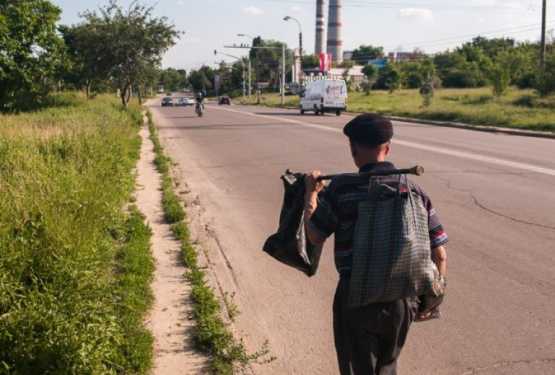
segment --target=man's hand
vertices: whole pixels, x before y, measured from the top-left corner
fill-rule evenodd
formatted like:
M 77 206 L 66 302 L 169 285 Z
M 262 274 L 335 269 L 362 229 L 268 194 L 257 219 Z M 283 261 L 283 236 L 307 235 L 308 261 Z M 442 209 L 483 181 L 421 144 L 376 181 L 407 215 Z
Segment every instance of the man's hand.
M 317 181 L 317 178 L 323 174 L 319 171 L 312 171 L 314 172 L 307 173 L 305 176 L 304 181 L 306 194 L 316 194 L 322 190 L 324 186 L 324 182 L 322 181 Z
M 323 174 L 319 171 L 314 171 L 306 174 L 304 179 L 305 189 L 305 194 L 304 198 L 305 202 L 305 207 L 304 218 L 307 237 L 312 244 L 315 245 L 324 244 L 322 243 L 326 240 L 320 236 L 312 230 L 306 224 L 309 220 L 316 209 L 318 202 L 317 203 L 318 198 L 317 195 L 323 188 L 325 184 L 321 181 L 316 180 L 318 176 Z

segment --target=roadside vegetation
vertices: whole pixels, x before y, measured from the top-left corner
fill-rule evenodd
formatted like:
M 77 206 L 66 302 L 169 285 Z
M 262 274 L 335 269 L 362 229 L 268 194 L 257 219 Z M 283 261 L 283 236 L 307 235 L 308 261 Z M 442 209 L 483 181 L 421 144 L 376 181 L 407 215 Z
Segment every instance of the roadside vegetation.
M 164 151 L 157 134 L 157 129 L 153 123 L 150 113 L 148 114 L 150 134 L 153 141 L 156 154 L 155 163 L 162 176 L 162 185 L 164 214 L 166 219 L 172 226 L 172 232 L 181 242 L 181 250 L 184 264 L 188 269 L 185 275 L 192 286 L 191 298 L 194 306 L 193 313 L 196 324 L 194 334 L 195 345 L 201 351 L 210 355 L 212 360 L 210 372 L 216 375 L 234 375 L 237 369 L 251 362 L 265 363 L 276 359 L 272 357 L 267 358 L 269 353 L 268 342 L 264 343 L 261 350 L 253 354 L 248 354 L 242 342 L 235 339 L 226 321 L 231 320 L 239 313 L 235 304 L 225 294 L 224 299 L 225 310 L 222 310 L 222 302 L 217 298 L 213 288 L 208 285 L 205 270 L 209 267 L 205 264 L 199 264 L 197 252 L 201 247 L 191 236 L 186 221 L 187 217 L 180 198 L 174 193 L 178 187 L 171 174 L 171 159 L 164 155 Z M 223 319 L 226 313 L 228 319 Z
M 183 69 L 159 68 L 163 55 L 182 34 L 164 17 L 155 17 L 153 8 L 139 3 L 124 9 L 114 0 L 96 10 L 82 10 L 80 24 L 58 25 L 62 10 L 47 0 L 0 1 L 0 261 L 0 375 L 60 374 L 147 374 L 152 365 L 152 334 L 144 329 L 142 320 L 152 301 L 150 286 L 153 270 L 150 248 L 150 230 L 144 223 L 144 217 L 133 204 L 134 172 L 140 149 L 139 127 L 142 123 L 141 108 L 133 104 L 157 85 L 168 91 L 183 89 L 214 95 L 226 93 L 233 97 L 241 97 L 247 76 L 264 88 L 259 104 L 280 106 L 279 84 L 282 42 L 254 37 L 251 45 L 270 49 L 254 49 L 231 66 L 222 61 L 216 69 L 206 66 L 187 72 Z M 349 87 L 349 112 L 376 112 L 386 115 L 555 132 L 555 53 L 551 40 L 544 65 L 539 62 L 539 43 L 478 37 L 456 49 L 429 56 L 415 49 L 407 61 L 387 61 L 378 69 L 368 62 L 388 59 L 381 46 L 361 46 L 353 51 L 352 59 L 335 68 L 341 69 Z M 155 163 L 162 174 L 164 216 L 182 245 L 183 258 L 193 290 L 196 346 L 213 357 L 211 372 L 218 375 L 229 375 L 247 363 L 272 361 L 266 342 L 255 354 L 248 354 L 241 341 L 235 340 L 227 323 L 240 313 L 227 293 L 220 302 L 206 280 L 206 266 L 197 259 L 199 247 L 189 232 L 182 200 L 175 194 L 176 182 L 171 177 L 172 160 L 165 156 L 149 114 L 149 126 L 156 149 Z M 303 69 L 310 70 L 319 66 L 317 55 L 303 55 Z M 298 108 L 299 96 L 287 95 L 285 106 Z M 357 82 L 348 72 L 355 66 L 365 65 Z M 286 75 L 290 77 L 292 49 L 286 47 Z M 221 81 L 219 91 L 214 87 L 217 76 L 230 78 Z M 257 102 L 254 90 L 250 104 Z
M 133 170 L 139 157 L 140 139 L 137 134 L 142 118 L 139 107 L 122 108 L 114 96 L 101 96 L 88 102 L 84 95 L 64 94 L 49 97 L 49 109 L 25 114 L 2 116 L 0 128 L 0 374 L 147 374 L 152 362 L 152 336 L 143 326 L 142 320 L 151 303 L 150 283 L 153 270 L 153 261 L 150 254 L 150 230 L 143 222 L 144 217 L 132 203 L 135 180 Z
M 435 90 L 435 96 L 432 104 L 424 107 L 422 97 L 417 89 L 405 89 L 390 93 L 382 90 L 375 90 L 368 96 L 363 92 L 350 92 L 348 99 L 348 112 L 358 113 L 365 112 L 375 112 L 383 115 L 443 121 L 452 121 L 475 125 L 506 127 L 508 128 L 555 132 L 555 96 L 541 97 L 531 89 L 522 90 L 512 87 L 504 96 L 497 98 L 492 95 L 490 88 L 461 89 L 444 88 Z M 262 94 L 260 104 L 279 107 L 281 101 L 279 94 Z M 285 100 L 285 106 L 293 108 L 299 108 L 299 97 L 295 95 L 286 95 Z M 253 97 L 250 101 L 246 99 L 245 103 L 255 104 L 257 99 Z

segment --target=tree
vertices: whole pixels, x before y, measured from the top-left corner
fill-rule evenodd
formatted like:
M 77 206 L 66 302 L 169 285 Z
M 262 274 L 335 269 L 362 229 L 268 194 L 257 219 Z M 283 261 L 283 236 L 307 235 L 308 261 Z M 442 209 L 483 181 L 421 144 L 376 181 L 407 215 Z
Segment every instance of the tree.
M 88 99 L 90 96 L 91 86 L 95 80 L 108 80 L 107 75 L 109 67 L 103 65 L 99 58 L 102 54 L 103 45 L 97 42 L 101 37 L 99 28 L 92 28 L 86 24 L 81 24 L 72 26 L 60 25 L 59 30 L 67 48 L 66 55 L 70 62 L 62 78 L 68 83 L 74 83 L 78 88 L 83 88 Z
M 47 0 L 1 0 L 0 5 L 0 105 L 1 111 L 14 111 L 31 108 L 32 103 L 48 93 L 50 88 L 46 81 L 54 74 L 63 52 L 63 43 L 56 33 L 56 24 L 62 11 Z
M 377 78 L 378 70 L 374 65 L 368 64 L 362 68 L 361 72 L 365 75 L 366 79 L 365 88 L 365 94 L 370 96 L 370 92 L 372 87 L 375 82 L 376 78 Z
M 245 55 L 240 61 L 236 61 L 232 64 L 231 69 L 229 73 L 230 77 L 230 82 L 228 90 L 242 90 L 244 86 L 246 91 L 248 88 L 248 59 Z
M 445 52 L 436 55 L 433 60 L 434 64 L 437 68 L 440 77 L 442 81 L 442 86 L 447 87 L 463 88 L 466 87 L 482 87 L 486 85 L 487 81 L 486 73 L 489 69 L 490 65 L 484 64 L 485 69 L 480 68 L 479 64 L 475 61 L 467 61 L 467 54 L 462 54 L 459 52 Z M 468 52 L 475 57 L 474 50 Z
M 507 67 L 501 64 L 497 63 L 490 69 L 489 74 L 490 81 L 492 85 L 492 89 L 493 95 L 499 98 L 504 94 L 505 94 L 510 84 L 510 73 Z
M 379 74 L 380 77 L 383 81 L 385 86 L 389 91 L 391 93 L 402 88 L 403 76 L 401 69 L 395 64 L 387 64 L 386 66 L 380 69 Z
M 436 76 L 435 66 L 433 62 L 430 58 L 425 57 L 421 57 L 421 60 L 410 62 L 402 62 L 398 64 L 399 67 L 403 73 L 403 86 L 409 88 L 420 88 L 429 75 Z
M 265 41 L 259 37 L 253 39 L 253 46 L 262 47 L 272 47 L 270 48 L 256 48 L 251 51 L 251 59 L 253 54 L 256 58 L 256 62 L 255 69 L 257 78 L 259 82 L 268 82 L 272 85 L 277 86 L 281 76 L 281 62 L 282 60 L 281 51 L 283 43 L 281 42 L 270 40 Z M 286 77 L 291 71 L 291 61 L 292 51 L 285 46 L 285 69 Z
M 185 83 L 185 71 L 182 70 L 181 73 L 179 70 L 172 68 L 168 68 L 160 72 L 160 77 L 158 80 L 159 84 L 163 85 L 166 90 L 171 91 L 175 91 L 180 89 L 184 87 Z
M 349 68 L 345 68 L 342 73 L 342 77 L 343 79 L 346 83 L 346 87 L 348 92 L 358 91 L 358 86 L 357 84 L 352 78 L 349 74 L 350 69 Z
M 506 38 L 500 38 L 488 39 L 480 36 L 473 38 L 473 39 L 470 45 L 477 48 L 483 52 L 488 57 L 493 60 L 500 52 L 505 51 L 512 49 L 514 44 L 514 40 Z
M 199 92 L 204 94 L 208 91 L 212 89 L 214 80 L 214 73 L 213 69 L 207 66 L 203 66 L 198 70 L 191 70 L 188 81 L 193 88 L 195 92 Z
M 417 61 L 413 62 L 405 62 L 399 63 L 399 68 L 403 71 L 404 81 L 404 86 L 412 89 L 421 87 L 422 84 L 425 78 L 425 73 L 423 67 L 421 63 Z
M 362 45 L 355 49 L 352 54 L 351 59 L 357 63 L 357 64 L 361 64 L 365 65 L 370 60 L 381 59 L 384 55 L 383 47 L 376 47 L 371 45 L 365 46 L 367 45 Z
M 546 55 L 545 68 L 537 73 L 538 78 L 537 79 L 535 88 L 542 97 L 545 97 L 555 92 L 555 52 L 552 51 Z
M 303 54 L 302 61 L 302 65 L 303 69 L 310 69 L 319 68 L 320 60 L 319 61 L 319 56 L 315 54 L 307 55 Z
M 100 15 L 93 11 L 86 11 L 82 16 L 85 20 L 83 25 L 89 28 L 95 36 L 93 48 L 99 52 L 97 58 L 88 64 L 98 64 L 107 76 L 111 78 L 116 86 L 121 91 L 122 105 L 127 106 L 130 97 L 132 85 L 138 86 L 144 83 L 149 75 L 160 65 L 163 53 L 175 43 L 174 39 L 179 37 L 179 32 L 175 30 L 173 25 L 168 25 L 166 17 L 152 18 L 153 7 L 142 6 L 137 3 L 133 9 L 126 13 L 118 6 L 115 0 L 111 0 L 106 7 L 100 7 Z M 103 46 L 99 51 L 98 46 Z

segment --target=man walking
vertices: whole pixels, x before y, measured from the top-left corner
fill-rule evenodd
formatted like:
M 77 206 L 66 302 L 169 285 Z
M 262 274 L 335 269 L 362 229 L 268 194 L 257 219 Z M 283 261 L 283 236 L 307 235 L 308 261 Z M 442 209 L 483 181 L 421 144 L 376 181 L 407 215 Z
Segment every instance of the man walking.
M 333 179 L 320 198 L 317 196 L 324 184 L 316 179 L 322 173 L 314 170 L 305 177 L 305 222 L 307 238 L 314 245 L 321 244 L 334 233 L 334 252 L 335 264 L 340 276 L 335 295 L 333 306 L 333 323 L 335 344 L 341 375 L 397 375 L 397 361 L 406 339 L 411 324 L 417 313 L 417 304 L 416 297 L 396 301 L 373 303 L 357 308 L 347 308 L 347 301 L 353 258 L 352 252 L 354 235 L 358 217 L 358 204 L 368 193 L 369 177 L 354 173 L 341 175 Z M 394 170 L 395 166 L 385 160 L 390 150 L 393 133 L 392 123 L 386 118 L 375 114 L 363 114 L 350 121 L 344 128 L 344 134 L 348 137 L 351 155 L 360 172 Z M 442 276 L 446 276 L 446 252 L 443 246 L 448 239 L 436 214 L 430 199 L 413 180 L 408 180 L 408 188 L 420 195 L 428 214 L 428 224 L 432 259 Z M 379 183 L 397 187 L 398 177 L 382 176 Z

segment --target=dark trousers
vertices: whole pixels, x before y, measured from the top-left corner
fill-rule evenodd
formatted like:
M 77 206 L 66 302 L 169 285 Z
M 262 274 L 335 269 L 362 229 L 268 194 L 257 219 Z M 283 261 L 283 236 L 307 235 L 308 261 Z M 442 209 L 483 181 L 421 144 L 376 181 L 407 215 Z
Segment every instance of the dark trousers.
M 346 307 L 349 284 L 349 276 L 341 276 L 336 291 L 333 307 L 333 320 L 335 344 L 341 375 L 397 375 L 397 360 L 404 345 L 411 323 L 415 316 L 417 307 L 415 299 L 410 299 L 380 303 L 374 303 L 363 307 L 351 309 Z

